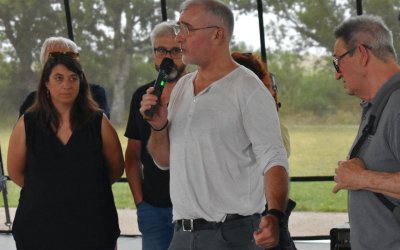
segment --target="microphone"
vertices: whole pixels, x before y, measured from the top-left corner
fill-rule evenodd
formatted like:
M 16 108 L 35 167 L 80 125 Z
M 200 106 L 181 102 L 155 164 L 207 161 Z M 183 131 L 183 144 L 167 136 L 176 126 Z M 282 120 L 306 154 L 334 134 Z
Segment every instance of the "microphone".
M 167 57 L 165 57 L 162 61 L 160 65 L 160 68 L 158 76 L 153 86 L 154 88 L 153 95 L 157 96 L 158 100 L 158 104 L 151 106 L 151 108 L 145 111 L 145 115 L 144 119 L 146 120 L 152 117 L 157 109 L 160 102 L 161 95 L 164 88 L 164 86 L 170 74 L 175 73 L 173 72 L 174 66 L 173 68 L 174 63 L 172 59 Z

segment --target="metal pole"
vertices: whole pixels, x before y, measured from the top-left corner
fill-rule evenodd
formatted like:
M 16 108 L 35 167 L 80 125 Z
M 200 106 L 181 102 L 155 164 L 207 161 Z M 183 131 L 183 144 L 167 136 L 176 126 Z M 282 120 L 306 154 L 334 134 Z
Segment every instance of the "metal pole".
M 6 222 L 4 223 L 10 230 L 11 228 L 12 223 L 11 221 L 9 208 L 8 199 L 8 193 L 6 184 L 3 185 L 5 185 L 3 191 L 2 190 L 3 195 L 4 209 L 5 207 Z
M 166 0 L 162 0 L 160 1 L 161 5 L 162 19 L 162 21 L 166 21 L 167 19 L 167 13 L 166 4 Z
M 72 22 L 70 9 L 69 0 L 64 0 L 64 3 L 66 18 L 68 32 L 68 36 L 70 40 L 74 41 L 74 38 L 72 26 Z
M 263 7 L 262 0 L 257 0 L 258 17 L 259 23 L 260 42 L 261 54 L 261 58 L 264 63 L 267 63 L 267 57 L 265 45 L 265 35 L 264 31 L 263 12 Z
M 0 185 L 3 185 L 2 195 L 3 197 L 4 207 L 5 211 L 6 219 L 5 225 L 8 226 L 9 229 L 11 229 L 12 221 L 11 223 L 9 208 L 8 199 L 7 185 L 7 179 L 4 175 L 3 160 L 2 162 L 1 146 L 0 148 Z M 1 192 L 1 188 L 0 190 Z
M 357 15 L 362 15 L 363 13 L 362 4 L 362 0 L 357 0 L 356 3 Z

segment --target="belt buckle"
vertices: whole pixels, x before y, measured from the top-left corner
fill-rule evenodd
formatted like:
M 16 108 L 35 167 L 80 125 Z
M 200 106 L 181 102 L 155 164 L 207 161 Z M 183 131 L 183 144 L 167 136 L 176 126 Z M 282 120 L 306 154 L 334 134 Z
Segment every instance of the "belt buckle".
M 184 232 L 193 232 L 194 230 L 193 223 L 193 219 L 186 219 L 188 220 L 183 219 L 182 222 L 182 228 Z M 188 221 L 190 222 L 190 228 L 187 229 L 185 226 L 185 222 Z

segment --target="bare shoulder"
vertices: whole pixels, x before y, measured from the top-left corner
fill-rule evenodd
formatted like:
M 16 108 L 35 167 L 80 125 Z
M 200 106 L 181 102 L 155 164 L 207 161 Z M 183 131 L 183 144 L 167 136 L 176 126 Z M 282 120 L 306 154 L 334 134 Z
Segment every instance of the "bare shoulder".
M 105 114 L 103 114 L 102 121 L 101 131 L 103 138 L 106 137 L 108 137 L 116 135 L 116 132 L 113 126 L 110 121 Z
M 20 133 L 25 132 L 25 118 L 24 120 L 25 115 L 22 115 L 18 120 L 15 126 L 14 125 L 13 134 L 15 133 L 19 134 Z

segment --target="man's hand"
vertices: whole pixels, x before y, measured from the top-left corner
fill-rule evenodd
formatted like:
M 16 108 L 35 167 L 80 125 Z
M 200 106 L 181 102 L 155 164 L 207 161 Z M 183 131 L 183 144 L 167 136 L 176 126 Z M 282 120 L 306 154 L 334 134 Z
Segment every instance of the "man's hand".
M 157 129 L 161 128 L 166 124 L 167 120 L 167 108 L 162 102 L 158 103 L 158 101 L 157 96 L 156 96 L 152 94 L 154 91 L 154 87 L 151 87 L 146 90 L 146 94 L 143 95 L 141 103 L 141 106 L 139 110 L 143 117 L 143 118 L 149 122 L 152 127 Z M 155 114 L 151 117 L 146 116 L 145 111 L 149 110 L 153 105 L 158 105 L 157 112 L 156 110 Z
M 338 166 L 335 171 L 334 181 L 337 183 L 331 192 L 336 193 L 342 189 L 353 190 L 361 189 L 362 187 L 361 180 L 362 182 L 362 172 L 366 170 L 365 164 L 361 159 L 357 158 L 352 159 L 338 162 Z
M 253 236 L 255 240 L 257 246 L 268 249 L 277 246 L 279 243 L 279 222 L 278 218 L 272 215 L 265 215 L 267 216 L 262 216 L 261 219 L 258 230 L 254 232 Z

